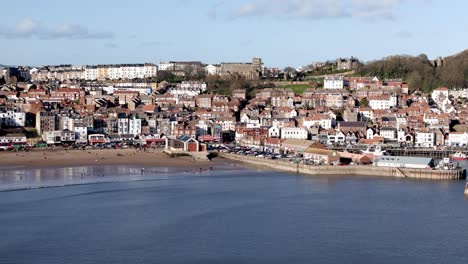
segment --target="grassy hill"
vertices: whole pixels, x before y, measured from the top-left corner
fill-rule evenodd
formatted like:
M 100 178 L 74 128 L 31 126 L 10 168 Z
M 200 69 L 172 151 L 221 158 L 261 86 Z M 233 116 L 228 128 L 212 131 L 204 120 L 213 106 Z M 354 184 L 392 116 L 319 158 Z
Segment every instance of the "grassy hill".
M 370 62 L 359 67 L 356 74 L 367 76 L 376 76 L 382 79 L 403 79 L 409 83 L 410 88 L 414 90 L 418 88 L 424 91 L 428 91 L 441 86 L 445 86 L 449 88 L 458 87 L 468 87 L 468 49 L 457 54 L 445 58 L 442 66 L 435 67 L 433 61 L 429 60 L 427 56 L 423 54 L 416 56 L 409 56 L 403 55 L 391 56 L 383 59 Z

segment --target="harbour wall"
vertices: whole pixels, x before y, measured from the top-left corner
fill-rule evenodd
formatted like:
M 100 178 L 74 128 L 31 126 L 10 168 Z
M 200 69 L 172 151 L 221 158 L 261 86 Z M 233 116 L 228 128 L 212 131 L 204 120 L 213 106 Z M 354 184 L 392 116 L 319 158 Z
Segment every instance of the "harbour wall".
M 229 159 L 247 163 L 258 166 L 266 167 L 271 169 L 291 172 L 300 174 L 317 175 L 335 175 L 358 176 L 374 176 L 383 177 L 406 178 L 419 179 L 442 180 L 461 180 L 466 178 L 466 170 L 462 168 L 458 168 L 449 170 L 412 169 L 406 168 L 381 167 L 365 165 L 347 166 L 312 166 L 304 164 L 300 164 L 290 163 L 286 161 L 278 160 L 272 160 L 247 156 L 224 153 L 219 153 L 219 156 Z

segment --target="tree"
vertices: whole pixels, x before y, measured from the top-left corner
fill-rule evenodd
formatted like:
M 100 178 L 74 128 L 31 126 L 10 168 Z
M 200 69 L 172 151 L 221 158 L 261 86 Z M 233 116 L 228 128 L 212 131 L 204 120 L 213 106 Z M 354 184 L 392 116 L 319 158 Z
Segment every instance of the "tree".
M 285 67 L 283 71 L 284 71 L 284 74 L 285 80 L 290 78 L 295 72 L 296 74 L 296 70 L 294 68 L 287 66 L 289 67 Z
M 175 78 L 175 76 L 172 72 L 168 71 L 164 71 L 162 70 L 157 72 L 157 80 L 158 82 L 167 81 L 169 82 Z
M 360 106 L 363 107 L 367 107 L 369 106 L 369 102 L 368 102 L 367 98 L 362 98 L 359 103 Z

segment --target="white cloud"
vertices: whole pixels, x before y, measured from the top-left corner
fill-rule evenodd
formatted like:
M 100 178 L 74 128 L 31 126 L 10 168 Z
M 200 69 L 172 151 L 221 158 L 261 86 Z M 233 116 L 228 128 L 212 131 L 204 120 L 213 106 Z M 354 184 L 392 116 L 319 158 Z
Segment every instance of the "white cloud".
M 393 19 L 395 10 L 404 0 L 252 0 L 236 8 L 231 14 L 232 18 L 249 17 L 272 17 L 292 19 L 293 18 L 320 19 L 333 18 L 353 18 L 378 19 Z
M 44 25 L 39 21 L 30 18 L 26 18 L 14 26 L 0 26 L 0 37 L 11 39 L 24 38 L 30 38 L 35 37 L 41 39 L 112 39 L 115 35 L 111 32 L 101 32 L 89 30 L 87 27 L 81 25 L 69 24 L 65 24 L 59 25 L 54 28 L 50 28 Z

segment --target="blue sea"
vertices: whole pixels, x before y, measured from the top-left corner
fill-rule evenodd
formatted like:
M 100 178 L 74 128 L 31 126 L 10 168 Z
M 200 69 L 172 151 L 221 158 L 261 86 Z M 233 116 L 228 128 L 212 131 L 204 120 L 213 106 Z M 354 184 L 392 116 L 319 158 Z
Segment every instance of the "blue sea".
M 314 263 L 439 263 L 468 264 L 468 201 L 463 194 L 464 181 L 426 181 L 364 177 L 317 177 L 278 172 L 246 169 L 217 170 L 199 172 L 164 169 L 147 169 L 143 175 L 138 168 L 115 166 L 109 167 L 54 168 L 30 170 L 12 169 L 1 172 L 0 213 L 0 263 L 70 264 L 77 263 Z

